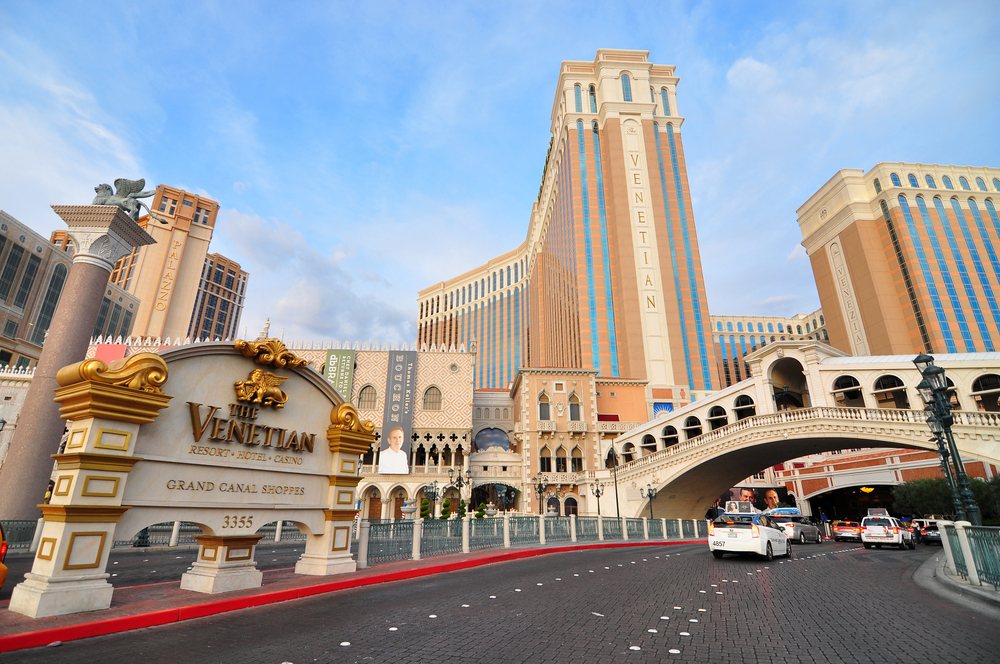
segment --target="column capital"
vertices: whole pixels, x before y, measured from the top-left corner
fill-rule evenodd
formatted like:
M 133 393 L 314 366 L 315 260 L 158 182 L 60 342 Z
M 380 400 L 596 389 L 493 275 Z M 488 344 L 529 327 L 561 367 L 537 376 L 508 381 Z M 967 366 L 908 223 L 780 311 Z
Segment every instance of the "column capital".
M 148 233 L 117 206 L 103 205 L 52 205 L 53 209 L 68 226 L 67 233 L 74 242 L 74 252 L 73 262 L 89 263 L 111 272 L 116 261 L 125 256 L 129 255 L 134 248 L 155 243 L 154 239 Z

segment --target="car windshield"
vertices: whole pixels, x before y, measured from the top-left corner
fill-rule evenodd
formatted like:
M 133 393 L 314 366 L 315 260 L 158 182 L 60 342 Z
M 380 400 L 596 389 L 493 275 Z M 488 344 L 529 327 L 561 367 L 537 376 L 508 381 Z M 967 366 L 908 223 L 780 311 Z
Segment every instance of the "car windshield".
M 867 526 L 877 526 L 890 527 L 892 524 L 889 519 L 881 518 L 869 518 L 871 519 L 866 519 L 865 524 Z

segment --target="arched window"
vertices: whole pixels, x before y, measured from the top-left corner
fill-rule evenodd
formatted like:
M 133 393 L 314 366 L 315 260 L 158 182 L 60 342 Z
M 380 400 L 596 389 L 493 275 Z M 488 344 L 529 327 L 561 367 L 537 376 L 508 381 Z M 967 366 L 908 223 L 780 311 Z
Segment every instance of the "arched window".
M 583 454 L 579 447 L 574 447 L 571 454 L 571 472 L 579 473 L 583 471 Z
M 824 315 L 820 315 L 820 324 L 821 326 L 825 325 Z
M 702 435 L 702 425 L 700 420 L 694 416 L 689 416 L 685 421 L 683 429 L 685 432 L 686 440 Z
M 672 115 L 669 103 L 669 99 L 668 92 L 666 88 L 661 88 L 661 98 L 663 109 L 664 115 L 668 116 Z
M 656 105 L 655 91 L 653 87 L 651 85 L 650 90 L 651 103 L 654 104 L 653 110 L 653 114 L 655 117 L 656 113 L 656 108 L 655 103 Z
M 43 344 L 61 293 L 67 274 L 67 268 L 62 264 L 57 264 L 54 270 L 41 306 L 32 335 L 31 342 L 37 345 Z
M 879 179 L 876 178 L 874 181 L 874 187 L 876 191 L 877 194 L 882 192 L 880 191 L 882 191 L 881 185 Z
M 942 179 L 946 189 L 953 190 L 954 188 L 951 179 L 947 176 L 942 176 Z
M 837 407 L 843 407 L 864 408 L 866 407 L 860 383 L 857 379 L 849 375 L 844 375 L 837 378 L 834 382 L 832 395 L 833 394 Z
M 567 454 L 565 449 L 560 446 L 556 452 L 556 460 L 555 471 L 563 473 L 567 472 Z
M 509 265 L 506 269 L 506 282 L 508 286 L 511 284 L 511 268 Z
M 997 191 L 1000 192 L 1000 179 L 997 178 L 993 178 L 992 182 L 996 192 Z
M 377 390 L 371 385 L 366 385 L 359 391 L 358 402 L 358 410 L 373 410 L 377 408 Z
M 770 339 L 770 340 L 772 343 L 775 342 L 775 336 L 771 336 Z
M 576 499 L 571 497 L 566 497 L 564 505 L 564 512 L 565 516 L 569 516 L 578 515 L 578 504 Z
M 497 420 L 501 419 L 501 409 L 499 408 L 494 408 L 494 419 L 498 419 Z
M 915 175 L 911 173 L 907 177 L 909 183 L 911 187 L 918 188 L 919 186 L 918 181 Z
M 496 272 L 493 272 L 492 277 L 492 281 L 491 292 L 496 290 L 497 288 L 497 276 Z
M 897 173 L 891 173 L 890 176 L 893 185 L 897 187 L 901 187 L 901 181 Z
M 548 395 L 542 394 L 538 402 L 538 406 L 539 420 L 546 421 L 550 420 L 550 401 Z
M 647 434 L 643 436 L 640 446 L 643 452 L 643 455 L 650 454 L 656 451 L 657 447 L 656 440 L 651 434 Z
M 571 421 L 578 421 L 581 419 L 580 406 L 580 400 L 578 395 L 574 393 L 569 398 L 569 413 Z
M 778 326 L 778 332 L 780 333 L 784 332 L 784 327 L 782 323 L 779 323 Z
M 733 324 L 732 322 L 727 322 L 727 330 L 730 332 L 734 331 Z
M 628 74 L 621 74 L 621 79 L 623 95 L 623 101 L 628 102 L 632 102 L 632 93 L 631 89 L 630 78 Z
M 976 183 L 979 189 L 980 190 L 985 192 L 988 191 L 986 185 L 985 181 L 980 177 L 976 177 Z
M 728 424 L 728 417 L 724 408 L 720 406 L 713 406 L 709 411 L 707 419 L 709 423 L 710 430 L 714 430 Z
M 757 331 L 762 333 L 763 331 L 764 333 L 764 328 L 762 323 L 758 323 L 758 327 Z
M 753 399 L 748 395 L 739 395 L 734 402 L 734 411 L 738 421 L 749 417 L 755 416 L 755 405 Z
M 475 411 L 475 419 L 482 419 L 482 408 L 476 408 Z
M 932 189 L 936 189 L 937 188 L 935 182 L 933 178 L 930 174 L 926 174 L 925 176 L 925 180 L 927 184 L 928 187 Z
M 803 333 L 801 325 L 798 325 L 796 326 L 797 334 L 801 335 Z
M 575 110 L 578 114 L 583 112 L 582 101 L 582 96 L 581 85 L 577 83 L 574 86 L 575 106 Z
M 596 91 L 594 85 L 590 85 L 589 90 L 590 112 L 593 113 L 597 113 Z
M 901 379 L 893 375 L 884 375 L 877 379 L 873 391 L 878 408 L 903 409 L 909 409 L 909 403 L 905 386 Z
M 629 442 L 622 445 L 622 461 L 625 463 L 631 462 L 634 458 L 635 452 L 635 448 L 633 443 Z
M 743 332 L 743 324 L 742 322 L 738 322 L 737 325 L 737 331 Z
M 514 281 L 516 284 L 519 280 L 519 275 L 518 268 L 519 266 L 516 262 L 514 265 Z
M 949 378 L 946 377 L 946 382 L 947 386 L 946 393 L 952 410 L 961 410 L 961 407 L 956 388 L 953 381 Z
M 423 396 L 423 410 L 428 411 L 440 411 L 442 408 L 442 394 L 439 388 L 433 386 L 426 389 Z
M 976 404 L 977 410 L 988 412 L 1000 412 L 1000 375 L 994 374 L 986 374 L 976 379 L 973 384 L 972 389 L 972 395 Z
M 675 427 L 667 424 L 663 429 L 661 433 L 664 448 L 677 444 L 679 441 L 678 433 Z
M 509 419 L 509 409 L 507 408 L 503 408 L 502 415 L 503 420 Z
M 721 321 L 717 322 L 717 331 L 723 331 L 723 325 Z
M 767 329 L 769 333 L 773 333 L 774 332 L 774 328 L 772 323 L 768 323 L 767 325 Z M 773 337 L 772 340 L 773 342 Z
M 960 176 L 959 180 L 961 185 L 964 190 L 971 190 L 971 188 L 968 181 L 964 176 Z
M 552 472 L 552 458 L 551 453 L 548 447 L 543 447 L 540 452 L 539 459 L 539 472 Z

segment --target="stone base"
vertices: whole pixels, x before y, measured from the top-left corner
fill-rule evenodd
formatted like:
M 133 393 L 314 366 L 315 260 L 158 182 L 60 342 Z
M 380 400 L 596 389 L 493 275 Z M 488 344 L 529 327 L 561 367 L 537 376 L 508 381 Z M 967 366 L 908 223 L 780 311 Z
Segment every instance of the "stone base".
M 329 575 L 352 573 L 357 570 L 357 563 L 351 556 L 314 556 L 304 555 L 295 565 L 295 574 L 324 576 Z
M 47 617 L 82 612 L 109 609 L 112 600 L 113 586 L 106 581 L 108 574 L 102 574 L 97 577 L 53 580 L 43 578 L 28 572 L 24 582 L 18 584 L 13 590 L 8 610 L 35 618 Z
M 192 570 L 183 574 L 180 585 L 181 589 L 210 594 L 214 594 L 261 587 L 263 574 L 254 567 L 246 566 L 227 568 L 201 568 L 196 564 Z

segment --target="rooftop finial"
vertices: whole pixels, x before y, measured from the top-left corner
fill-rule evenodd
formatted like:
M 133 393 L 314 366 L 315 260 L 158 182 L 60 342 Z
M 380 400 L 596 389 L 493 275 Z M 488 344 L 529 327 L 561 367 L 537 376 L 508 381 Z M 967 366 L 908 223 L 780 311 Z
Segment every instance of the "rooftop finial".
M 263 328 L 261 332 L 255 341 L 261 341 L 268 338 L 269 332 L 270 322 L 268 317 Z

